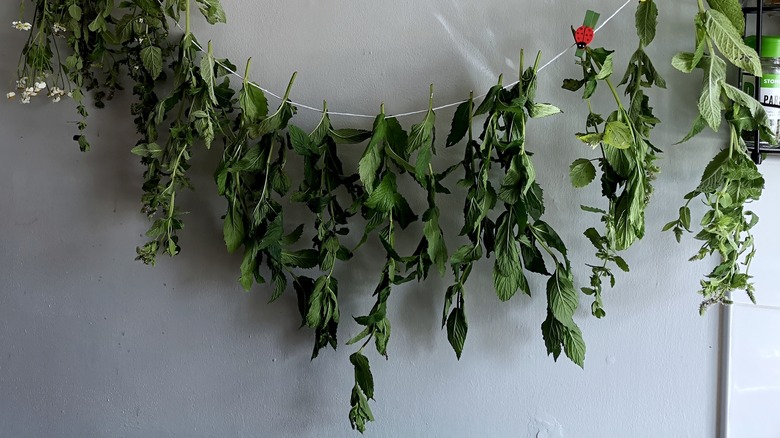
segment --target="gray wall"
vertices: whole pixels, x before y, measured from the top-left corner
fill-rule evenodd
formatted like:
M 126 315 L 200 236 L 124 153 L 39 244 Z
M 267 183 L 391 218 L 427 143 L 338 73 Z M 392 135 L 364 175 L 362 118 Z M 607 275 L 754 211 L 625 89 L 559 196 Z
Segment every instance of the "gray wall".
M 352 436 L 346 416 L 352 379 L 347 346 L 310 362 L 311 333 L 301 329 L 292 292 L 271 306 L 264 287 L 245 294 L 236 283 L 239 259 L 223 250 L 220 215 L 224 205 L 215 193 L 210 176 L 219 151 L 199 151 L 192 172 L 197 190 L 183 196 L 188 215 L 180 256 L 151 268 L 132 261 L 148 224 L 139 211 L 141 168 L 128 152 L 134 140 L 125 94 L 106 110 L 92 112 L 93 151 L 82 155 L 71 141 L 76 118 L 69 103 L 0 104 L 2 155 L 0 162 L 0 436 L 102 437 L 237 436 Z M 695 2 L 663 2 L 659 39 L 651 51 L 673 92 L 655 93 L 656 114 L 665 122 L 653 136 L 665 151 L 655 199 L 648 213 L 648 238 L 625 255 L 633 268 L 606 297 L 607 319 L 591 318 L 585 296 L 578 316 L 588 347 L 585 371 L 564 360 L 557 364 L 547 357 L 539 329 L 544 313 L 543 278 L 534 279 L 535 296 L 500 304 L 492 291 L 489 265 L 483 265 L 469 283 L 470 333 L 463 359 L 458 363 L 438 325 L 443 290 L 451 278 L 398 289 L 391 299 L 393 330 L 389 362 L 371 355 L 377 388 L 376 418 L 365 436 L 616 437 L 713 437 L 716 431 L 718 311 L 698 316 L 698 278 L 712 268 L 712 262 L 687 263 L 698 247 L 690 237 L 679 245 L 659 228 L 674 216 L 683 194 L 696 185 L 701 171 L 723 140 L 711 133 L 683 146 L 669 146 L 684 135 L 693 116 L 698 79 L 676 73 L 667 64 L 673 53 L 690 46 Z M 248 56 L 255 56 L 253 79 L 281 92 L 292 70 L 301 72 L 292 97 L 315 106 L 328 97 L 331 109 L 373 113 L 383 99 L 392 113 L 424 108 L 428 83 L 435 82 L 439 104 L 464 98 L 468 90 L 486 91 L 501 71 L 514 78 L 518 50 L 543 50 L 546 59 L 570 44 L 569 24 L 580 24 L 587 6 L 609 15 L 622 1 L 594 0 L 587 4 L 561 0 L 531 1 L 287 1 L 258 7 L 255 1 L 224 1 L 232 27 L 196 26 L 202 42 L 213 38 L 217 52 L 241 65 Z M 584 123 L 585 109 L 579 97 L 559 89 L 561 80 L 579 72 L 570 53 L 542 73 L 539 95 L 563 108 L 565 115 L 531 124 L 531 143 L 549 206 L 547 218 L 571 245 L 578 283 L 584 283 L 593 252 L 581 231 L 597 222 L 574 206 L 598 202 L 598 188 L 575 191 L 568 184 L 568 164 L 575 158 L 595 153 L 571 137 Z M 357 262 L 340 268 L 344 315 L 363 315 L 374 302 L 370 296 L 381 262 L 379 247 L 371 245 Z M 0 4 L 2 81 L 10 90 L 23 34 L 6 25 L 17 18 L 16 1 Z M 635 47 L 632 5 L 597 36 L 597 44 L 619 49 L 621 66 Z M 342 340 L 357 332 L 357 325 L 346 318 L 339 331 Z M 310 129 L 315 116 L 305 112 L 295 123 Z M 455 237 L 459 213 L 444 224 Z M 361 151 L 344 148 L 352 164 Z M 448 201 L 453 211 L 460 212 L 458 195 Z M 441 111 L 442 133 L 452 112 Z

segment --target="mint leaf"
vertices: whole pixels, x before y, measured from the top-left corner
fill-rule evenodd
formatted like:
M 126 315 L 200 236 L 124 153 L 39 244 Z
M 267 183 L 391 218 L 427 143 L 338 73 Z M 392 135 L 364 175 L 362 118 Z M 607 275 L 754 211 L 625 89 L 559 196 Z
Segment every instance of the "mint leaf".
M 707 0 L 708 5 L 713 9 L 725 15 L 731 22 L 735 29 L 739 34 L 743 34 L 745 30 L 745 19 L 740 2 L 739 0 Z
M 460 308 L 454 308 L 447 319 L 447 334 L 449 343 L 453 348 L 458 359 L 460 359 L 465 343 L 466 338 L 467 336 L 468 326 L 464 310 Z
M 635 16 L 635 25 L 640 41 L 643 46 L 649 46 L 656 36 L 658 9 L 654 0 L 645 0 L 639 2 Z M 740 17 L 742 17 L 741 8 L 740 9 Z
M 370 141 L 364 152 L 359 164 L 359 170 L 360 180 L 363 184 L 367 193 L 373 192 L 378 170 L 380 169 L 382 161 L 382 150 L 386 137 L 386 132 L 387 126 L 384 114 L 380 114 L 375 120 L 373 128 L 373 133 Z
M 547 286 L 547 291 L 548 305 L 555 319 L 559 321 L 568 327 L 573 324 L 573 319 L 574 313 L 578 305 L 578 297 L 571 278 L 565 268 L 559 264 L 555 271 L 548 281 Z
M 155 46 L 147 46 L 141 50 L 140 55 L 143 66 L 153 79 L 157 79 L 162 72 L 163 66 L 162 52 L 160 48 Z
M 707 33 L 715 43 L 720 51 L 736 66 L 756 76 L 762 76 L 762 72 L 761 63 L 758 54 L 744 43 L 740 31 L 736 29 L 728 17 L 715 9 L 706 11 L 705 27 Z
M 250 123 L 256 123 L 268 115 L 268 101 L 263 91 L 256 85 L 246 81 L 239 95 L 239 104 L 242 111 L 242 116 Z
M 469 101 L 463 103 L 457 107 L 452 121 L 451 130 L 446 142 L 446 147 L 450 147 L 455 145 L 461 141 L 467 134 L 470 126 L 471 116 L 470 112 L 474 102 Z
M 201 12 L 206 19 L 209 24 L 213 25 L 219 23 L 226 23 L 226 15 L 221 5 L 219 0 L 197 0 L 198 5 Z
M 228 211 L 223 224 L 223 234 L 226 245 L 229 252 L 235 252 L 242 244 L 245 237 L 245 230 L 242 216 L 234 204 Z
M 722 117 L 721 113 L 722 109 L 721 96 L 722 85 L 726 79 L 726 63 L 720 57 L 712 57 L 705 65 L 705 72 L 703 88 L 699 101 L 698 106 L 701 116 L 712 130 L 717 132 L 720 126 Z
M 367 398 L 372 399 L 374 395 L 374 383 L 368 360 L 365 356 L 358 352 L 351 354 L 350 357 L 350 362 L 354 365 L 355 377 L 356 382 Z
M 595 179 L 596 173 L 595 167 L 590 160 L 582 158 L 574 161 L 570 167 L 570 180 L 575 188 L 580 188 L 585 187 L 591 183 Z
M 603 142 L 608 145 L 618 149 L 626 149 L 632 146 L 633 140 L 633 136 L 629 127 L 629 126 L 622 122 L 616 121 L 612 121 L 607 123 L 603 138 Z

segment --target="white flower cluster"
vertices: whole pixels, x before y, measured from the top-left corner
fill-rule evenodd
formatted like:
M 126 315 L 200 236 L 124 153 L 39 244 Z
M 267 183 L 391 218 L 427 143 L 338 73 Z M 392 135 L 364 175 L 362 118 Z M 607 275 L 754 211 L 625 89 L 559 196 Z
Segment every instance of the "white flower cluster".
M 53 32 L 55 35 L 64 37 L 64 35 L 63 35 L 67 30 L 67 28 L 60 23 L 54 23 L 53 26 Z
M 66 95 L 66 91 L 55 86 L 51 88 L 50 89 L 48 96 L 51 97 L 53 102 L 56 103 L 60 101 L 62 97 Z
M 28 86 L 28 77 L 23 77 L 16 81 L 17 89 L 21 91 L 21 104 L 29 104 L 32 97 L 36 97 L 49 87 L 43 78 L 40 78 L 33 82 L 32 86 Z M 49 88 L 47 96 L 51 98 L 54 103 L 60 102 L 63 96 L 67 96 L 71 98 L 72 94 L 56 86 Z M 5 97 L 10 100 L 16 97 L 16 92 L 8 92 Z
M 12 22 L 12 27 L 19 30 L 25 31 L 29 31 L 32 27 L 32 25 L 27 22 L 16 21 Z

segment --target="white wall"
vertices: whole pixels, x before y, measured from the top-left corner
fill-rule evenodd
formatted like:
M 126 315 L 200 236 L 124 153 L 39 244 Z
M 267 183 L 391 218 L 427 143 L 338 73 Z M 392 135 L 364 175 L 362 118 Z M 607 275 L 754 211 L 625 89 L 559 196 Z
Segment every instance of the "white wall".
M 0 426 L 0 436 L 102 437 L 237 436 L 324 437 L 352 436 L 346 416 L 353 377 L 346 346 L 310 362 L 311 333 L 301 329 L 292 292 L 271 306 L 263 287 L 244 294 L 236 282 L 239 258 L 225 253 L 219 216 L 224 206 L 212 187 L 211 172 L 219 151 L 199 153 L 192 170 L 197 190 L 183 196 L 190 214 L 182 236 L 183 254 L 152 269 L 132 260 L 148 224 L 139 211 L 141 168 L 128 152 L 134 140 L 126 93 L 106 110 L 92 112 L 93 151 L 82 155 L 71 141 L 76 117 L 69 105 L 0 103 Z M 696 185 L 703 167 L 721 144 L 721 137 L 709 133 L 684 146 L 673 146 L 693 120 L 698 79 L 676 73 L 667 64 L 675 52 L 691 45 L 695 2 L 662 2 L 660 35 L 651 52 L 673 91 L 653 94 L 657 114 L 664 122 L 653 137 L 665 151 L 655 199 L 648 212 L 648 237 L 625 255 L 633 268 L 606 297 L 607 318 L 599 321 L 589 315 L 586 296 L 578 316 L 588 347 L 585 371 L 564 360 L 557 364 L 547 357 L 539 328 L 544 316 L 543 279 L 534 279 L 535 296 L 500 304 L 493 293 L 487 264 L 472 277 L 469 293 L 470 333 L 462 361 L 457 362 L 438 324 L 446 278 L 397 290 L 391 299 L 393 329 L 389 362 L 371 355 L 376 384 L 375 422 L 366 437 L 714 437 L 716 426 L 718 311 L 698 317 L 698 279 L 712 268 L 712 262 L 687 263 L 698 246 L 688 237 L 681 246 L 659 228 L 674 216 L 684 194 Z M 317 106 L 327 97 L 331 109 L 374 113 L 383 99 L 392 113 L 425 107 L 428 83 L 436 83 L 439 104 L 487 89 L 501 71 L 514 78 L 518 49 L 543 50 L 546 59 L 571 43 L 569 25 L 581 23 L 586 7 L 609 15 L 622 1 L 571 2 L 567 0 L 399 1 L 332 0 L 272 2 L 224 1 L 231 27 L 196 26 L 201 41 L 213 39 L 217 52 L 241 65 L 248 56 L 255 57 L 253 79 L 280 92 L 293 69 L 301 72 L 292 97 Z M 535 157 L 548 202 L 547 219 L 562 233 L 578 266 L 576 281 L 584 283 L 593 252 L 581 231 L 597 222 L 574 206 L 598 202 L 598 189 L 574 191 L 568 184 L 568 164 L 575 158 L 594 153 L 571 137 L 583 125 L 585 109 L 579 97 L 559 89 L 562 79 L 578 74 L 572 53 L 542 74 L 539 95 L 560 106 L 567 114 L 531 125 Z M 375 245 L 358 262 L 340 268 L 344 315 L 363 315 L 374 302 L 370 296 L 381 262 Z M 16 2 L 1 3 L 0 82 L 10 88 L 23 35 L 6 25 L 16 18 Z M 632 5 L 597 36 L 597 44 L 619 49 L 622 66 L 635 47 Z M 346 318 L 339 331 L 342 340 L 357 332 L 357 326 Z M 311 128 L 314 115 L 304 113 L 295 123 Z M 446 132 L 451 112 L 441 112 L 441 132 Z M 353 163 L 361 151 L 344 148 Z M 458 213 L 460 200 L 455 196 L 447 202 Z M 458 216 L 445 226 L 456 232 Z

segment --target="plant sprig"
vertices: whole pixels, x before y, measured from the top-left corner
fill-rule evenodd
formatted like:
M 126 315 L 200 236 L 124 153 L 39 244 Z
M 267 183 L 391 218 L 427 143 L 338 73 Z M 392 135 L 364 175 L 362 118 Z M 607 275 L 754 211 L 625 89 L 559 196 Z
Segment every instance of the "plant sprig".
M 704 299 L 699 310 L 702 314 L 713 304 L 731 304 L 730 292 L 743 289 L 755 303 L 754 289 L 749 272 L 750 264 L 756 253 L 754 237 L 751 230 L 758 222 L 758 216 L 747 208 L 747 204 L 759 200 L 766 182 L 747 153 L 742 134 L 758 132 L 762 140 L 775 142 L 766 112 L 761 104 L 752 97 L 726 82 L 727 61 L 757 77 L 763 76 L 757 52 L 743 43 L 741 36 L 744 29 L 744 20 L 738 0 L 709 1 L 710 9 L 706 8 L 702 0 L 698 0 L 699 12 L 694 21 L 696 37 L 695 52 L 679 52 L 672 61 L 674 67 L 684 73 L 692 73 L 696 68 L 704 72 L 703 87 L 698 103 L 699 114 L 690 132 L 681 142 L 688 141 L 708 127 L 717 133 L 725 119 L 729 134 L 728 146 L 717 154 L 706 167 L 699 186 L 685 196 L 686 204 L 679 209 L 679 217 L 665 226 L 663 231 L 673 231 L 679 242 L 685 232 L 694 232 L 690 204 L 697 198 L 708 208 L 699 223 L 700 229 L 694 238 L 703 242 L 699 252 L 690 260 L 700 260 L 717 253 L 721 261 L 701 282 L 700 293 Z
M 643 49 L 655 39 L 658 12 L 654 0 L 647 0 L 639 3 L 636 14 L 636 24 L 639 46 L 632 56 L 625 74 L 618 86 L 625 86 L 624 92 L 629 98 L 628 107 L 624 106 L 617 89 L 611 79 L 614 74 L 613 52 L 600 48 L 587 48 L 583 58 L 576 62 L 582 67 L 583 78 L 565 80 L 562 88 L 574 91 L 582 90 L 589 112 L 586 122 L 586 131 L 576 135 L 582 142 L 600 151 L 600 157 L 592 159 L 583 158 L 575 160 L 570 167 L 570 179 L 576 188 L 586 187 L 593 182 L 597 173 L 595 162 L 601 170 L 602 195 L 608 200 L 608 209 L 582 206 L 582 210 L 600 215 L 605 231 L 589 228 L 583 233 L 596 249 L 597 264 L 587 265 L 591 269 L 590 286 L 582 288 L 583 292 L 595 298 L 591 308 L 593 316 L 601 318 L 606 315 L 603 304 L 603 284 L 607 279 L 611 287 L 615 287 L 615 276 L 610 267 L 615 266 L 627 273 L 630 265 L 618 254 L 645 236 L 645 211 L 653 192 L 652 182 L 659 169 L 654 163 L 660 150 L 650 142 L 650 131 L 660 122 L 654 115 L 644 90 L 653 87 L 665 88 L 666 84 Z M 605 84 L 613 96 L 616 108 L 606 119 L 592 109 L 591 99 L 600 83 Z
M 470 243 L 459 248 L 450 260 L 456 281 L 446 292 L 442 323 L 447 328 L 449 340 L 457 356 L 461 356 L 468 329 L 465 307 L 466 282 L 475 262 L 494 253 L 496 257 L 493 267 L 493 282 L 498 298 L 507 302 L 519 291 L 530 296 L 531 290 L 525 271 L 550 276 L 547 286 L 548 312 L 541 329 L 548 351 L 557 360 L 562 351 L 575 363 L 582 366 L 584 362 L 585 348 L 581 332 L 573 319 L 578 302 L 567 249 L 556 231 L 541 218 L 544 213 L 543 192 L 536 179 L 536 171 L 526 146 L 528 120 L 550 116 L 561 112 L 556 106 L 536 102 L 537 75 L 540 53 L 534 65 L 524 70 L 522 56 L 519 82 L 509 89 L 505 88 L 501 77 L 476 110 L 472 98 L 457 109 L 448 145 L 456 144 L 468 135 L 462 167 L 466 175 L 458 183 L 468 189 L 464 210 L 464 226 L 460 234 L 469 238 Z M 483 131 L 478 141 L 474 139 L 471 126 L 476 116 L 486 116 Z M 502 184 L 495 188 L 490 177 L 497 167 L 503 174 Z M 554 262 L 554 268 L 551 274 L 546 267 L 543 252 Z M 497 218 L 491 214 L 499 204 L 501 212 Z

